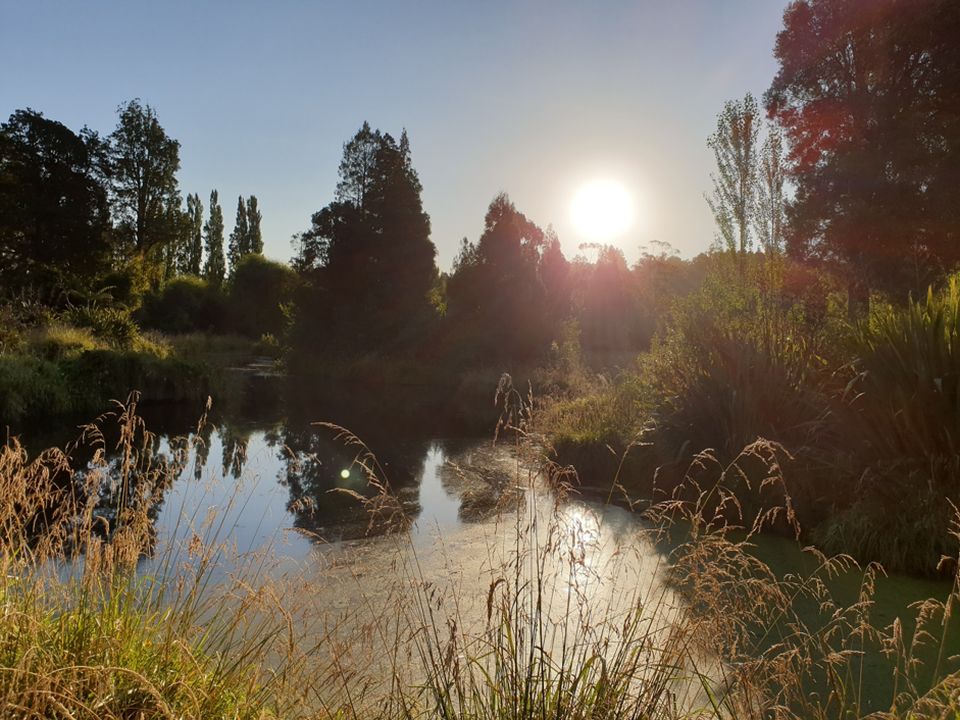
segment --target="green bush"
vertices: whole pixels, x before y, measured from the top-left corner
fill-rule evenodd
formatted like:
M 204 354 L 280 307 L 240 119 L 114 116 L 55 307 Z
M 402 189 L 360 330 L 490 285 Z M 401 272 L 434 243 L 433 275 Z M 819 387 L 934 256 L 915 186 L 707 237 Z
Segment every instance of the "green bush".
M 836 439 L 847 451 L 846 462 L 836 470 L 846 478 L 832 496 L 839 512 L 819 533 L 825 547 L 883 561 L 886 566 L 934 572 L 944 552 L 956 550 L 955 546 L 946 547 L 941 540 L 949 538 L 951 514 L 943 498 L 956 498 L 960 475 L 960 276 L 953 276 L 941 292 L 930 289 L 924 301 L 910 301 L 903 308 L 875 302 L 870 317 L 860 325 L 853 342 L 853 376 L 837 409 Z
M 250 254 L 243 257 L 233 271 L 229 284 L 228 295 L 230 322 L 234 331 L 253 338 L 259 338 L 266 333 L 281 338 L 285 333 L 289 320 L 289 307 L 292 302 L 297 280 L 296 273 L 287 265 L 267 259 L 258 254 Z
M 69 383 L 57 364 L 49 361 L 30 356 L 0 355 L 0 426 L 15 422 L 27 416 L 49 415 L 68 412 L 73 408 Z
M 96 337 L 120 349 L 132 349 L 139 338 L 139 328 L 128 311 L 117 307 L 108 307 L 93 305 L 87 305 L 68 309 L 64 316 L 69 323 L 78 327 L 89 328 Z
M 720 269 L 707 278 L 703 288 L 675 306 L 667 329 L 654 345 L 645 369 L 658 405 L 655 411 L 659 438 L 687 456 L 709 447 L 716 450 L 721 460 L 730 461 L 745 446 L 762 437 L 795 446 L 805 444 L 813 431 L 818 430 L 827 408 L 827 397 L 823 386 L 826 363 L 819 350 L 824 341 L 808 330 L 801 306 L 785 305 L 778 292 L 765 292 L 762 285 L 736 273 Z
M 77 410 L 96 409 L 109 399 L 119 399 L 127 396 L 131 390 L 139 390 L 145 401 L 183 401 L 201 399 L 209 393 L 208 373 L 201 366 L 175 358 L 164 358 L 146 353 L 98 350 L 88 352 L 63 363 L 62 370 L 73 393 L 73 401 Z
M 0 305 L 0 355 L 14 353 L 16 353 L 22 350 L 26 342 L 25 333 L 25 328 L 22 327 L 12 308 L 6 305 Z
M 143 327 L 170 333 L 209 332 L 223 332 L 226 327 L 227 312 L 224 297 L 220 289 L 210 285 L 203 279 L 190 276 L 174 278 L 161 291 L 147 296 L 138 314 L 138 318 Z

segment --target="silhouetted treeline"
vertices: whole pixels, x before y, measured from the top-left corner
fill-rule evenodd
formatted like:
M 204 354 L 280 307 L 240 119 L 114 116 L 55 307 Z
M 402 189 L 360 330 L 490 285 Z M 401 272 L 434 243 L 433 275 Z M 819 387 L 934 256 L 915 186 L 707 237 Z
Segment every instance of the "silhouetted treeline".
M 529 366 L 543 359 L 571 318 L 583 322 L 583 346 L 589 351 L 608 353 L 641 349 L 650 341 L 662 303 L 682 290 L 689 267 L 676 258 L 647 256 L 631 271 L 620 249 L 597 246 L 595 261 L 565 259 L 555 232 L 543 230 L 516 208 L 505 193 L 493 198 L 484 220 L 483 231 L 476 243 L 464 239 L 450 274 L 439 274 L 433 260 L 435 249 L 429 238 L 429 221 L 420 198 L 421 186 L 413 166 L 406 132 L 397 140 L 365 123 L 344 148 L 335 200 L 313 215 L 311 228 L 295 239 L 298 251 L 293 263 L 303 280 L 296 304 L 292 341 L 295 370 L 329 369 L 329 363 L 350 365 L 359 359 L 376 363 L 405 356 L 439 371 L 482 366 Z M 646 292 L 651 286 L 665 292 L 658 298 Z
M 120 106 L 117 128 L 106 138 L 84 126 L 78 133 L 32 109 L 16 110 L 0 128 L 0 298 L 25 295 L 53 306 L 91 302 L 136 308 L 145 293 L 160 291 L 170 280 L 185 275 L 203 278 L 218 287 L 229 271 L 233 274 L 247 255 L 262 253 L 261 213 L 255 196 L 239 199 L 235 226 L 225 256 L 223 218 L 215 190 L 211 195 L 209 219 L 204 223 L 204 207 L 198 194 L 187 195 L 185 207 L 177 177 L 180 167 L 180 144 L 161 127 L 155 109 L 134 99 Z
M 75 132 L 33 110 L 17 110 L 0 129 L 0 293 L 7 297 L 27 293 L 53 305 L 113 303 L 134 311 L 143 324 L 170 332 L 242 330 L 254 336 L 269 332 L 289 347 L 292 370 L 390 364 L 453 370 L 481 366 L 500 368 L 539 363 L 577 325 L 583 351 L 599 358 L 646 348 L 669 304 L 698 284 L 703 261 L 682 261 L 666 253 L 646 255 L 631 268 L 617 247 L 586 248 L 587 258 L 565 258 L 556 234 L 535 224 L 503 194 L 493 199 L 476 240 L 464 240 L 450 273 L 439 272 L 409 140 L 364 126 L 345 144 L 336 193 L 296 239 L 295 276 L 263 262 L 244 263 L 262 251 L 261 212 L 256 197 L 239 197 L 232 231 L 226 235 L 220 198 L 214 189 L 205 210 L 200 194 L 180 195 L 180 145 L 164 131 L 153 108 L 134 99 L 120 107 L 117 128 L 105 138 L 86 128 Z M 849 309 L 856 311 L 877 290 L 899 303 L 942 277 L 960 261 L 960 122 L 960 5 L 946 0 L 798 0 L 788 6 L 775 48 L 779 69 L 764 99 L 768 117 L 765 129 L 753 97 L 725 105 L 709 142 L 718 164 L 709 201 L 717 221 L 719 246 L 733 254 L 789 252 L 784 288 L 816 313 L 825 304 L 823 276 L 842 279 L 850 286 Z

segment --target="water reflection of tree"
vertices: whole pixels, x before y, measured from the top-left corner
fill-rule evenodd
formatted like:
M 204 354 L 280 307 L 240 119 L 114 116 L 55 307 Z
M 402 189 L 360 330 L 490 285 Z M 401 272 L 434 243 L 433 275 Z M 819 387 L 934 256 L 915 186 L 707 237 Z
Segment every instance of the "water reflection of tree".
M 163 507 L 166 494 L 185 469 L 192 453 L 192 444 L 189 436 L 164 440 L 148 430 L 142 418 L 138 416 L 136 399 L 113 412 L 105 413 L 95 422 L 82 427 L 82 432 L 65 450 L 73 471 L 67 481 L 78 508 L 85 508 L 80 515 L 90 514 L 86 520 L 77 516 L 78 525 L 89 521 L 92 533 L 107 540 L 121 527 L 139 517 L 146 518 L 143 530 L 148 536 L 141 538 L 141 551 L 148 555 L 152 553 L 156 543 L 156 521 Z
M 248 426 L 239 426 L 228 423 L 224 423 L 219 430 L 219 435 L 222 447 L 222 471 L 225 478 L 228 474 L 237 481 L 241 476 L 247 459 L 247 451 L 252 429 Z
M 365 470 L 360 465 L 363 459 L 363 448 L 349 446 L 330 429 L 316 426 L 308 426 L 301 429 L 284 428 L 278 447 L 278 454 L 283 466 L 278 480 L 289 488 L 288 510 L 294 514 L 296 527 L 324 541 L 358 537 L 384 529 L 382 525 L 371 523 L 367 510 L 355 494 L 369 499 L 379 491 L 369 483 Z M 418 513 L 418 484 L 422 476 L 429 446 L 426 441 L 394 441 L 378 438 L 370 442 L 370 448 L 376 451 L 376 472 L 382 475 L 402 512 L 412 517 Z

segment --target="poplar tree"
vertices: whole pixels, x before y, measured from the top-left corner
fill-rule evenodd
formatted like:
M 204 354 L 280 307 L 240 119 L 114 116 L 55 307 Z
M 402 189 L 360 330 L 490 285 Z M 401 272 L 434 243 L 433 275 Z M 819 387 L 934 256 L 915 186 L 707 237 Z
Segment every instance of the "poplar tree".
M 256 196 L 252 195 L 248 198 L 247 205 L 247 226 L 248 232 L 247 253 L 263 254 L 263 243 L 261 227 L 261 214 L 258 207 L 258 202 Z
M 780 129 L 770 123 L 759 155 L 753 211 L 753 228 L 758 241 L 766 253 L 777 252 L 783 249 L 785 241 L 785 227 L 786 223 L 785 210 L 786 203 L 785 192 L 786 165 L 783 149 L 783 138 Z
M 757 170 L 758 107 L 753 95 L 748 93 L 742 101 L 728 101 L 718 117 L 717 130 L 708 138 L 708 146 L 713 150 L 717 169 L 711 177 L 715 188 L 707 200 L 716 222 L 719 234 L 718 240 L 721 245 L 735 254 L 743 254 L 752 248 L 750 227 L 754 212 Z
M 248 251 L 249 233 L 247 217 L 247 207 L 242 196 L 239 195 L 234 227 L 229 237 L 228 249 L 227 254 L 230 266 L 231 272 L 236 268 L 239 261 Z
M 189 242 L 187 246 L 186 262 L 182 269 L 184 273 L 200 276 L 202 268 L 203 240 L 203 207 L 202 202 L 198 194 L 190 194 L 187 198 L 187 214 L 189 229 Z
M 210 209 L 208 221 L 204 226 L 204 235 L 207 256 L 204 271 L 204 277 L 213 285 L 219 286 L 222 282 L 226 271 L 224 253 L 224 226 L 222 209 L 219 204 L 217 190 L 212 190 L 210 198 Z

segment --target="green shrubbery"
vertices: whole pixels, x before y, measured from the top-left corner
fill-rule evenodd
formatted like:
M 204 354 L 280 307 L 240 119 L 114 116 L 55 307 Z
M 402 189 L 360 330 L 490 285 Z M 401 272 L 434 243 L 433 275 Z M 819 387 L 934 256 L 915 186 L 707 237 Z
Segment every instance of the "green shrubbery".
M 955 551 L 948 531 L 952 512 L 944 498 L 956 498 L 960 482 L 960 278 L 952 278 L 945 289 L 899 307 L 875 301 L 870 316 L 859 324 L 849 324 L 836 284 L 828 276 L 809 278 L 806 288 L 785 287 L 782 281 L 764 285 L 763 258 L 736 271 L 718 255 L 699 291 L 678 300 L 650 352 L 642 355 L 636 369 L 623 374 L 614 382 L 597 382 L 576 397 L 550 403 L 540 417 L 564 460 L 582 459 L 585 447 L 609 446 L 619 453 L 638 440 L 648 447 L 631 451 L 646 460 L 634 463 L 627 484 L 645 498 L 655 468 L 665 488 L 697 453 L 709 447 L 721 463 L 731 462 L 742 448 L 759 437 L 782 443 L 792 457 L 787 466 L 789 489 L 806 525 L 829 552 L 850 552 L 863 559 L 880 560 L 889 568 L 934 573 L 941 556 Z
M 211 372 L 213 368 L 239 364 L 253 352 L 251 340 L 240 337 L 191 339 L 142 333 L 128 311 L 118 306 L 71 306 L 58 313 L 49 309 L 39 315 L 30 304 L 11 304 L 0 306 L 0 317 L 3 321 L 0 337 L 0 424 L 19 424 L 26 420 L 65 414 L 96 414 L 112 399 L 125 397 L 133 389 L 140 390 L 150 401 L 179 401 L 203 399 L 207 394 L 225 385 Z
M 847 450 L 844 496 L 835 499 L 838 511 L 825 524 L 818 535 L 827 549 L 862 548 L 863 556 L 884 558 L 889 568 L 935 571 L 942 555 L 956 551 L 949 534 L 952 509 L 947 499 L 957 499 L 960 488 L 960 276 L 954 275 L 939 293 L 931 289 L 924 300 L 910 300 L 904 308 L 876 302 L 868 319 L 857 327 L 851 348 L 853 354 L 852 373 L 839 410 L 837 432 Z
M 228 290 L 228 309 L 229 321 L 232 331 L 257 339 L 266 334 L 277 338 L 285 336 L 290 317 L 291 304 L 298 279 L 296 273 L 287 265 L 269 260 L 258 254 L 250 254 L 242 258 L 232 272 Z
M 64 319 L 72 325 L 82 328 L 89 328 L 95 336 L 113 347 L 126 350 L 132 349 L 140 338 L 140 330 L 137 324 L 126 309 L 118 307 L 91 305 L 70 308 L 64 315 Z
M 139 321 L 145 327 L 169 333 L 214 332 L 223 332 L 226 326 L 227 314 L 225 299 L 219 288 L 211 285 L 204 279 L 191 276 L 182 276 L 172 280 L 164 286 L 162 290 L 147 296 L 138 314 Z

